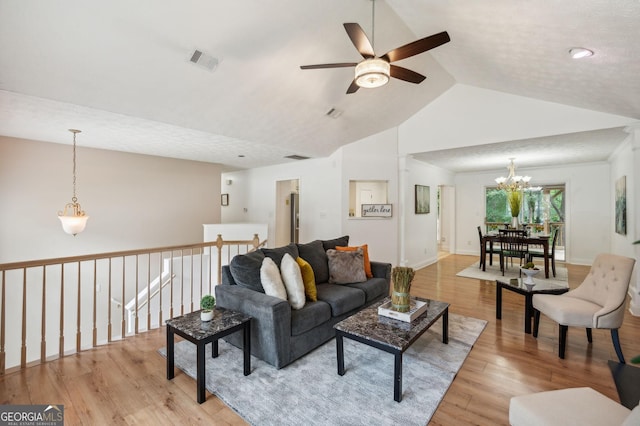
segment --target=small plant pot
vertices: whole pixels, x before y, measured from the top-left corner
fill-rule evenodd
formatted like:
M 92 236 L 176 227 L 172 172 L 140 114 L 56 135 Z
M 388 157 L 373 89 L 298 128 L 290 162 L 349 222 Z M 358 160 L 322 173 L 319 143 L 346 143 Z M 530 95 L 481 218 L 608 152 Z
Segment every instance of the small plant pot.
M 214 311 L 212 310 L 202 310 L 200 314 L 201 318 L 201 321 L 206 322 L 210 321 L 213 319 L 214 315 Z

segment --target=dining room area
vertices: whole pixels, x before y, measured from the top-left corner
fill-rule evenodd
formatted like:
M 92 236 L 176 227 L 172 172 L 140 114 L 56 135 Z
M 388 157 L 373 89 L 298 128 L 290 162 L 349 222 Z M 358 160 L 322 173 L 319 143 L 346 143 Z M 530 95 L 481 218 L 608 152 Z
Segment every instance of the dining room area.
M 530 176 L 517 175 L 513 157 L 507 168 L 509 172 L 507 177 L 502 176 L 495 178 L 495 185 L 488 185 L 484 187 L 485 211 L 484 223 L 476 225 L 479 245 L 479 261 L 462 272 L 458 275 L 487 280 L 518 278 L 523 276 L 523 270 L 528 270 L 527 274 L 549 282 L 566 281 L 564 264 L 566 257 L 567 226 L 565 213 L 566 203 L 565 183 L 551 183 L 543 185 L 532 184 Z

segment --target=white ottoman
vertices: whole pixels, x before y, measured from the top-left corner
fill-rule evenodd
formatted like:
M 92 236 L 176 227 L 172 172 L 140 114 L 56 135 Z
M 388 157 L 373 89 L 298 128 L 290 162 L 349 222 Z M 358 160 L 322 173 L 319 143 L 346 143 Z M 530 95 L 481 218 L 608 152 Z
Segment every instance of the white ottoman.
M 511 398 L 509 410 L 509 421 L 512 426 L 550 426 L 554 425 L 563 426 L 578 425 L 582 426 L 595 425 L 602 426 L 625 425 L 640 425 L 640 406 L 635 408 L 631 416 L 632 411 L 592 389 L 587 387 L 581 388 L 572 388 L 524 395 Z

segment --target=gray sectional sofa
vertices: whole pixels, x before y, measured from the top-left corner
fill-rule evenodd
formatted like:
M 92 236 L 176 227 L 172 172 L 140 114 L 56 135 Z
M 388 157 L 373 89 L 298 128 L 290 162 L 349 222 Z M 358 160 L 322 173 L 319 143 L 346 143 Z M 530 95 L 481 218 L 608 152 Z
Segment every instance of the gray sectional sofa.
M 334 324 L 389 295 L 391 264 L 371 261 L 372 277 L 363 282 L 347 284 L 330 284 L 327 250 L 348 245 L 348 236 L 331 240 L 318 240 L 305 244 L 291 244 L 278 248 L 264 248 L 247 254 L 234 256 L 230 264 L 222 267 L 222 283 L 215 288 L 217 306 L 242 312 L 252 317 L 251 334 L 251 354 L 280 369 L 334 337 Z M 295 259 L 300 257 L 310 264 L 314 273 L 317 291 L 317 301 L 307 301 L 301 309 L 293 310 L 288 301 L 265 294 L 260 281 L 260 267 L 265 256 L 271 257 L 278 266 L 286 252 Z M 242 336 L 238 332 L 224 338 L 235 346 L 242 347 Z

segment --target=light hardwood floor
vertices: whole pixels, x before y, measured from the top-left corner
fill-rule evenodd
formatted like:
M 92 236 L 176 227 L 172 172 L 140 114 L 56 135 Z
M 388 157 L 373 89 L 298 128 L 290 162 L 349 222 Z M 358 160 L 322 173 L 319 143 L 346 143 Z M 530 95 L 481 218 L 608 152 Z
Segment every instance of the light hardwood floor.
M 443 258 L 436 264 L 418 271 L 411 290 L 411 294 L 450 302 L 450 312 L 488 320 L 487 325 L 431 420 L 432 425 L 508 425 L 508 404 L 511 396 L 532 392 L 578 386 L 590 386 L 613 399 L 619 400 L 606 360 L 616 359 L 609 332 L 594 329 L 593 344 L 588 345 L 584 330 L 569 329 L 566 360 L 557 358 L 557 325 L 543 316 L 538 340 L 523 332 L 523 297 L 511 292 L 503 292 L 503 319 L 495 320 L 495 283 L 456 277 L 456 273 L 478 259 L 471 256 L 450 255 Z M 181 424 L 235 425 L 245 424 L 241 418 L 214 396 L 207 394 L 207 401 L 201 405 L 195 401 L 195 381 L 179 371 L 171 382 L 166 380 L 165 359 L 156 352 L 158 348 L 165 346 L 165 332 L 163 328 L 102 347 L 0 377 L 0 404 L 64 404 L 66 425 L 85 424 Z M 627 359 L 640 353 L 640 319 L 627 313 L 619 335 Z M 568 265 L 570 287 L 576 287 L 588 272 L 589 267 Z

